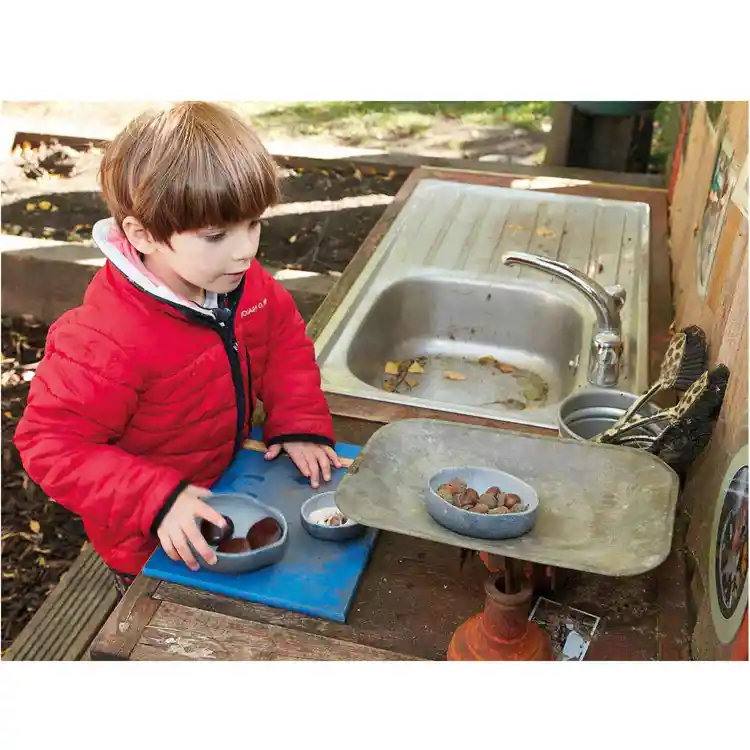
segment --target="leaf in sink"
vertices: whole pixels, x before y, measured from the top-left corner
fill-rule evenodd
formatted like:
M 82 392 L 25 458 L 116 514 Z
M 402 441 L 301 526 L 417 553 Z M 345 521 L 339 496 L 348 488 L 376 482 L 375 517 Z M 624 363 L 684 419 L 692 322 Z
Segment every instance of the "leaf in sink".
M 511 230 L 523 230 L 526 228 L 522 226 L 517 224 L 509 224 L 508 223 L 507 228 Z
M 445 378 L 452 381 L 462 381 L 466 380 L 466 376 L 460 373 L 453 371 L 445 371 Z
M 408 368 L 408 373 L 413 374 L 424 374 L 424 367 L 420 362 L 415 360 Z
M 388 375 L 397 375 L 399 372 L 399 362 L 386 361 L 384 372 Z
M 513 366 L 503 363 L 498 362 L 495 366 L 499 371 L 505 374 L 512 374 L 517 370 Z
M 491 365 L 496 366 L 500 364 L 494 356 L 490 355 L 479 357 L 478 362 L 481 365 Z

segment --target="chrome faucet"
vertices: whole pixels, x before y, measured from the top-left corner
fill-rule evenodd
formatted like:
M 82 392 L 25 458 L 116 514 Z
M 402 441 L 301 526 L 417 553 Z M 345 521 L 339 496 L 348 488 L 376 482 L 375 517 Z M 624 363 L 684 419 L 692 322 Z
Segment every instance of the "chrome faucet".
M 596 314 L 597 326 L 591 341 L 591 353 L 588 371 L 588 382 L 599 387 L 613 387 L 618 383 L 623 347 L 620 312 L 626 297 L 625 289 L 618 285 L 604 288 L 587 275 L 567 264 L 546 257 L 520 252 L 511 252 L 503 255 L 503 263 L 508 266 L 523 265 L 551 274 L 569 283 L 584 295 L 592 305 Z

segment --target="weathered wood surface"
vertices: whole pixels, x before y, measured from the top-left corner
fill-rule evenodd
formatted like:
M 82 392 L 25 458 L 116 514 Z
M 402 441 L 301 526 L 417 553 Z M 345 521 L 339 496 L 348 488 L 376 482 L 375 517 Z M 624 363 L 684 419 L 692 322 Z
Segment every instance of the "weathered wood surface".
M 5 655 L 3 660 L 30 661 L 57 661 L 78 660 L 84 653 L 88 645 L 99 630 L 116 603 L 116 596 L 113 579 L 108 568 L 88 543 L 70 569 L 64 573 L 58 584 L 16 639 Z
M 334 638 L 314 635 L 303 631 L 240 619 L 218 613 L 194 609 L 178 604 L 164 602 L 144 630 L 143 634 L 131 655 L 132 660 L 315 660 L 375 660 L 379 661 L 408 660 L 414 658 Z

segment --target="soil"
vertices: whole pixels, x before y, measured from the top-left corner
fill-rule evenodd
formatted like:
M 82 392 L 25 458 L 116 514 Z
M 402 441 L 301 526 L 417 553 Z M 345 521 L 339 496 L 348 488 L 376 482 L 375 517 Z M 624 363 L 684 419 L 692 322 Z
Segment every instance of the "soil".
M 27 316 L 22 319 L 2 319 L 2 430 L 3 452 L 2 498 L 2 648 L 5 652 L 82 549 L 85 538 L 81 520 L 53 502 L 26 476 L 12 441 L 16 424 L 24 409 L 34 364 L 42 357 L 47 328 Z M 404 174 L 346 167 L 339 170 L 284 169 L 283 173 L 284 204 L 264 223 L 258 258 L 266 265 L 337 275 L 342 272 L 405 179 Z M 21 152 L 3 166 L 2 233 L 73 242 L 90 241 L 92 224 L 109 215 L 97 189 L 97 172 L 102 153 L 97 148 L 75 149 L 56 145 Z

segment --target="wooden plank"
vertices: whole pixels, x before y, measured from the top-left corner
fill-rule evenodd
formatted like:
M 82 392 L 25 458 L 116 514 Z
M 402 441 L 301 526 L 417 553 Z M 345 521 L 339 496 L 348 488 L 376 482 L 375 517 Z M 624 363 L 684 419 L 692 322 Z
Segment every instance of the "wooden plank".
M 62 575 L 61 580 L 14 642 L 4 657 L 8 660 L 41 661 L 76 660 L 83 655 L 88 644 L 99 630 L 116 603 L 116 593 L 113 580 L 108 569 L 91 545 L 87 544 L 71 568 Z
M 170 602 L 252 621 L 288 628 L 430 660 L 443 660 L 451 637 L 457 626 L 481 609 L 484 599 L 484 585 L 488 572 L 476 557 L 460 569 L 460 553 L 454 548 L 398 534 L 381 533 L 345 624 L 336 623 L 302 614 L 211 594 L 163 582 L 154 596 Z
M 139 575 L 131 586 L 122 600 L 109 617 L 91 645 L 89 652 L 91 660 L 128 660 L 145 627 L 158 609 L 161 602 L 151 597 L 158 586 L 158 581 Z
M 243 620 L 225 615 L 191 608 L 168 602 L 164 602 L 144 630 L 143 636 L 131 654 L 131 660 L 245 660 L 268 661 L 283 660 L 348 661 L 398 661 L 415 659 L 405 655 L 277 626 Z

